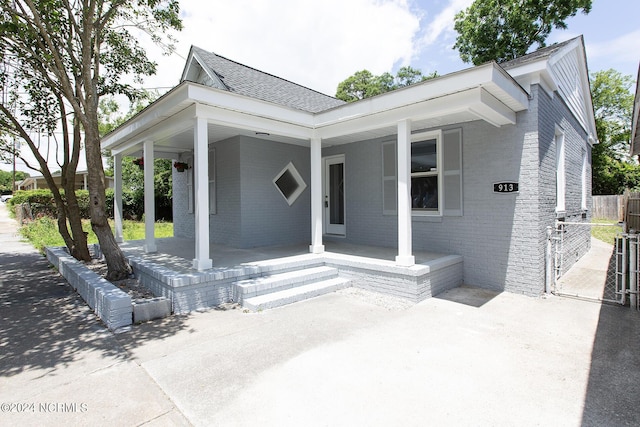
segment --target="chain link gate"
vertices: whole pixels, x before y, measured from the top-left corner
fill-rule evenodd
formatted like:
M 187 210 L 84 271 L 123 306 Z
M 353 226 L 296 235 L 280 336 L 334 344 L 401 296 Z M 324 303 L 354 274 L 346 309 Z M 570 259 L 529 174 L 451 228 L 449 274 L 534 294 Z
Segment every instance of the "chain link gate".
M 596 299 L 604 302 L 621 304 L 623 301 L 621 296 L 624 292 L 624 303 L 628 303 L 629 297 L 629 243 L 624 244 L 616 242 L 607 264 L 606 278 L 602 292 L 598 291 L 597 297 L 588 295 L 577 294 L 575 288 L 563 290 L 563 281 L 559 280 L 564 273 L 565 252 L 574 250 L 565 242 L 565 235 L 569 227 L 586 227 L 590 228 L 601 226 L 622 226 L 622 224 L 608 224 L 556 221 L 555 227 L 547 226 L 547 291 L 559 295 L 574 296 L 589 299 Z M 634 277 L 640 279 L 638 271 L 640 267 L 640 248 L 638 248 L 639 239 L 636 238 L 634 247 L 636 256 L 635 269 L 636 273 Z M 624 267 L 624 280 L 622 278 L 622 271 Z M 627 282 L 626 289 L 621 285 Z M 627 259 L 626 265 L 622 260 Z M 640 302 L 636 301 L 636 306 Z
M 638 298 L 639 285 L 640 276 L 639 272 L 640 266 L 640 235 L 636 234 L 620 233 L 616 236 L 615 253 L 616 266 L 615 269 L 615 302 L 622 305 L 627 305 L 640 311 L 640 298 Z

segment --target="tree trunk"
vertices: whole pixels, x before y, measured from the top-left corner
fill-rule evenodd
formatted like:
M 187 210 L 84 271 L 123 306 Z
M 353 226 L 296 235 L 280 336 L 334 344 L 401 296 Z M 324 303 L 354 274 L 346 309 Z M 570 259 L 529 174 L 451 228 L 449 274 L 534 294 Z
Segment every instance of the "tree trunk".
M 65 185 L 65 197 L 67 206 L 67 216 L 73 238 L 73 246 L 69 248 L 71 255 L 78 260 L 87 261 L 91 261 L 91 256 L 88 249 L 87 242 L 87 236 L 82 227 L 82 221 L 80 213 L 80 209 L 78 205 L 73 183 Z
M 97 131 L 97 114 L 96 116 L 94 126 L 88 126 L 85 130 L 85 149 L 88 172 L 89 206 L 92 228 L 98 238 L 101 250 L 104 255 L 108 270 L 106 280 L 121 280 L 129 277 L 130 268 L 124 256 L 117 243 L 109 225 L 106 212 L 104 174 L 99 137 Z

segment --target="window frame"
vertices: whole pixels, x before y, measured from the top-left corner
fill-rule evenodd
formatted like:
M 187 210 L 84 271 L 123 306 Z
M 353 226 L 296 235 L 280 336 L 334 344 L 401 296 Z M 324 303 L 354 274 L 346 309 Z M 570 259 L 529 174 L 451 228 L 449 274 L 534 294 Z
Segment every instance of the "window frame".
M 291 207 L 299 197 L 304 191 L 306 189 L 307 185 L 303 178 L 293 163 L 289 162 L 273 179 L 272 181 L 275 187 L 278 192 L 285 200 Z M 298 186 L 288 197 L 284 194 L 276 182 L 288 171 L 298 185 Z
M 555 212 L 559 215 L 563 215 L 566 211 L 566 160 L 565 137 L 563 130 L 557 126 L 554 137 L 555 151 L 555 159 L 556 203 Z
M 411 172 L 411 181 L 413 184 L 413 177 L 422 177 L 435 176 L 437 180 L 438 202 L 438 206 L 436 210 L 430 210 L 415 208 L 412 207 L 412 216 L 418 217 L 431 216 L 443 216 L 443 172 L 444 162 L 442 145 L 443 133 L 442 129 L 437 129 L 439 130 L 415 133 L 411 135 L 411 144 L 431 140 L 436 140 L 436 171 L 422 172 Z

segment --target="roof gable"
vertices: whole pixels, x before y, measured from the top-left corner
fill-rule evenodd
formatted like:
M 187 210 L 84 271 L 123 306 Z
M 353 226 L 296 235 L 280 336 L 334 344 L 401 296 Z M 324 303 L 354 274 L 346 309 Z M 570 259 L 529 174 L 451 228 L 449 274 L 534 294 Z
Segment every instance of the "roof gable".
M 308 112 L 315 113 L 343 105 L 344 101 L 332 97 L 272 75 L 241 64 L 200 48 L 192 46 L 182 77 L 181 82 L 186 80 L 250 97 Z
M 499 64 L 525 88 L 533 84 L 539 84 L 553 96 L 555 92 L 562 98 L 585 131 L 587 132 L 592 143 L 597 141 L 595 122 L 583 37 L 580 36 L 565 42 L 546 47 L 525 56 Z

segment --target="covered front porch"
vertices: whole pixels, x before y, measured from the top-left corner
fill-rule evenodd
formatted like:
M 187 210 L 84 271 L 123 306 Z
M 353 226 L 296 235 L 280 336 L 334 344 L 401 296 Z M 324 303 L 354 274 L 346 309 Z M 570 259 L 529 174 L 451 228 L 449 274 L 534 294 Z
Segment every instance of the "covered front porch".
M 153 158 L 170 158 L 188 164 L 190 181 L 182 191 L 190 195 L 188 213 L 193 231 L 192 268 L 201 272 L 219 266 L 217 253 L 210 251 L 214 234 L 224 227 L 245 239 L 238 247 L 265 246 L 289 230 L 295 220 L 297 233 L 290 241 L 300 241 L 300 226 L 308 239 L 307 252 L 321 254 L 325 251 L 327 192 L 323 174 L 324 150 L 361 141 L 395 137 L 395 179 L 384 184 L 394 183 L 396 248 L 393 260 L 397 266 L 412 267 L 416 262 L 412 247 L 411 142 L 414 135 L 443 126 L 481 120 L 498 127 L 515 124 L 516 112 L 527 108 L 527 93 L 497 64 L 486 64 L 362 101 L 318 112 L 297 110 L 287 106 L 185 81 L 103 139 L 103 148 L 111 150 L 114 158 L 116 240 L 122 241 L 122 190 L 121 167 L 124 156 L 140 156 L 144 157 L 145 219 L 146 237 L 144 247 L 146 254 L 159 250 L 153 235 L 154 205 Z M 302 164 L 303 172 L 285 169 L 289 175 L 283 184 L 295 195 L 301 193 L 306 200 L 293 202 L 286 194 L 289 210 L 283 200 L 266 199 L 264 189 L 258 192 L 243 182 L 252 180 L 262 185 L 273 177 L 277 171 L 262 175 L 257 182 L 254 175 L 265 170 L 262 159 L 289 161 L 297 147 L 297 169 Z M 460 187 L 461 165 L 455 170 L 437 172 L 441 207 L 446 172 L 451 185 Z M 235 169 L 242 171 L 231 179 L 212 169 L 228 166 L 230 151 L 235 157 Z M 251 158 L 240 152 L 238 141 L 252 141 Z M 462 215 L 460 204 L 450 207 Z M 250 203 L 249 198 L 259 198 L 260 204 Z M 242 215 L 251 218 L 252 222 L 237 219 Z M 281 228 L 276 231 L 273 223 L 278 220 Z M 223 203 L 221 191 L 229 191 Z M 382 180 L 382 176 L 371 176 L 371 180 Z M 255 205 L 264 211 L 257 216 Z M 300 181 L 291 175 L 303 175 Z M 448 208 L 440 207 L 439 215 Z
M 318 254 L 310 253 L 307 245 L 276 246 L 247 249 L 239 249 L 221 245 L 211 245 L 210 252 L 216 254 L 216 267 L 203 271 L 193 270 L 191 261 L 194 249 L 193 240 L 178 238 L 156 239 L 157 251 L 151 254 L 145 251 L 145 241 L 128 241 L 120 244 L 133 269 L 137 278 L 157 296 L 163 296 L 170 299 L 174 313 L 183 313 L 234 301 L 253 310 L 271 308 L 351 286 L 383 293 L 416 302 L 462 284 L 462 257 L 458 255 L 449 255 L 426 252 L 415 252 L 416 264 L 411 267 L 400 267 L 395 261 L 395 250 L 391 248 L 349 244 L 341 241 L 325 241 L 325 252 Z

